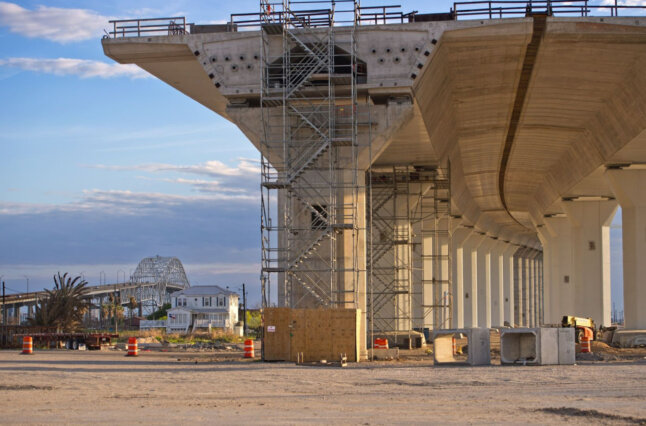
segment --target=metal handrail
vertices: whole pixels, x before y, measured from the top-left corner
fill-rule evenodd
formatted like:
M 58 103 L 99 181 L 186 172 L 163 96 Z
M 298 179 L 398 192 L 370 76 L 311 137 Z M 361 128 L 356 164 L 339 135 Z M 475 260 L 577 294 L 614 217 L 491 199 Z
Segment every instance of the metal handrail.
M 130 19 L 126 20 L 112 20 L 108 22 L 113 24 L 113 29 L 108 33 L 112 38 L 127 37 L 141 37 L 147 35 L 171 35 L 186 34 L 189 32 L 185 17 L 167 17 L 163 18 Z
M 596 12 L 609 12 L 610 17 L 618 17 L 620 11 L 635 10 L 646 12 L 646 6 L 620 5 L 618 0 L 614 0 L 614 4 L 605 5 L 591 4 L 591 0 L 501 0 L 495 1 L 482 0 L 478 1 L 467 1 L 455 2 L 452 11 L 456 20 L 461 17 L 472 18 L 484 18 L 491 19 L 530 16 L 534 14 L 546 14 L 550 16 L 561 15 L 587 17 Z
M 247 28 L 257 29 L 263 24 L 270 22 L 281 25 L 287 20 L 291 22 L 303 22 L 303 26 L 314 28 L 319 27 L 341 26 L 354 24 L 355 9 L 318 9 L 285 11 L 272 8 L 263 12 L 243 13 L 231 14 L 229 24 L 231 31 Z M 398 23 L 404 23 L 409 15 L 400 12 L 401 5 L 387 5 L 385 6 L 369 6 L 357 8 L 356 23 L 360 25 L 368 25 Z M 294 2 L 301 3 L 323 4 L 322 0 L 310 2 Z M 349 3 L 348 1 L 338 0 L 335 3 Z M 271 3 L 272 7 L 281 5 L 276 3 Z

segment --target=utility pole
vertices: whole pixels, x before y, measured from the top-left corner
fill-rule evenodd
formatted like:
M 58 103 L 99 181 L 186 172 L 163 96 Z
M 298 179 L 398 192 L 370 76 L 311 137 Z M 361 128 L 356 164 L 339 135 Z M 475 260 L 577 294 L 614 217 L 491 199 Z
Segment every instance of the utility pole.
M 118 334 L 118 308 L 117 310 L 118 305 L 117 298 L 117 293 L 116 286 L 115 284 L 114 299 L 114 310 L 115 330 L 115 334 Z
M 6 341 L 6 300 L 5 287 L 5 283 L 6 282 L 2 281 L 2 313 L 3 327 L 2 342 L 3 346 L 5 345 Z
M 247 333 L 247 326 L 246 307 L 246 294 L 245 285 L 243 282 L 242 286 L 243 300 L 243 329 L 244 331 L 243 333 L 246 337 Z

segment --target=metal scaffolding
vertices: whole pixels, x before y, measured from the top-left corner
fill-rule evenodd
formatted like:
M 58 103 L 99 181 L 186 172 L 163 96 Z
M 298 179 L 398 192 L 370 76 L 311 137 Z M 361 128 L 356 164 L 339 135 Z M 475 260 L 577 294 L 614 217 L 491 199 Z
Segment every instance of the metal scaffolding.
M 370 243 L 368 247 L 368 266 L 371 296 L 368 303 L 370 329 L 375 333 L 390 333 L 406 334 L 415 329 L 434 328 L 446 328 L 451 320 L 450 237 L 450 190 L 448 170 L 429 167 L 396 166 L 391 168 L 371 171 L 369 212 L 371 217 L 369 221 Z
M 261 0 L 261 109 L 263 128 L 261 139 L 261 162 L 262 302 L 264 307 L 270 304 L 272 287 L 278 291 L 279 305 L 293 307 L 356 307 L 359 274 L 357 212 L 360 187 L 358 166 L 357 119 L 357 83 L 362 71 L 357 60 L 355 34 L 359 6 L 354 1 L 330 2 L 327 9 L 305 11 L 292 9 L 294 2 L 286 0 L 279 4 Z M 334 21 L 339 15 L 335 8 L 337 3 L 352 4 L 352 9 L 344 10 L 346 26 L 338 32 Z

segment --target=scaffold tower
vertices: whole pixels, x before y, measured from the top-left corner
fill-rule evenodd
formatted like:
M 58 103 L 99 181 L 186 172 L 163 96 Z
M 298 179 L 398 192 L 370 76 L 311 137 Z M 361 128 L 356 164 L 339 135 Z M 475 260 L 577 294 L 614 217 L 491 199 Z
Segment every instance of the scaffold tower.
M 446 328 L 450 323 L 451 302 L 450 255 L 450 190 L 448 170 L 435 167 L 392 166 L 372 169 L 370 173 L 369 229 L 368 264 L 370 296 L 368 302 L 370 331 L 379 334 L 386 333 L 409 334 L 411 330 Z
M 281 4 L 261 0 L 261 111 L 263 127 L 261 138 L 261 201 L 262 267 L 261 278 L 263 306 L 268 306 L 272 299 L 271 291 L 277 291 L 278 305 L 293 307 L 357 307 L 357 282 L 360 273 L 358 260 L 357 204 L 360 188 L 358 165 L 357 122 L 357 80 L 360 71 L 357 66 L 355 33 L 359 5 L 353 1 L 330 1 L 325 9 L 301 10 L 293 7 L 303 2 L 285 0 Z M 343 24 L 335 21 L 342 13 L 344 17 Z M 340 3 L 344 4 L 344 11 L 335 10 Z

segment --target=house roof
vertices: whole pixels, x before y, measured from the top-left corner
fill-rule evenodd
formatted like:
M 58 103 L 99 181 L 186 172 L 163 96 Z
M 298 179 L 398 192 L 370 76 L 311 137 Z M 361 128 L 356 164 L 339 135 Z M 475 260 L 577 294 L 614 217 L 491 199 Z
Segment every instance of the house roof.
M 207 286 L 193 286 L 189 288 L 176 292 L 172 294 L 174 297 L 182 295 L 191 296 L 204 296 L 225 295 L 229 295 L 238 296 L 238 294 L 234 292 L 224 289 L 219 286 L 215 285 L 209 285 Z

